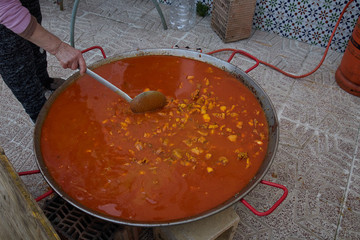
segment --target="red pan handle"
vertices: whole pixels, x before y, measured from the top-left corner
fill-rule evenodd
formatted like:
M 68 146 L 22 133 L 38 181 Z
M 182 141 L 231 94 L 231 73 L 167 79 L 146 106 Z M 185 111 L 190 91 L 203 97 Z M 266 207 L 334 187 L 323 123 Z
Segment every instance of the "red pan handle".
M 260 60 L 258 59 L 254 56 L 244 51 L 235 49 L 227 48 L 223 48 L 225 49 L 221 49 L 213 51 L 206 53 L 210 55 L 212 54 L 224 51 L 232 51 L 232 53 L 228 60 L 226 61 L 230 63 L 230 62 L 236 53 L 238 53 L 252 59 L 256 62 L 253 66 L 246 70 L 245 73 L 247 73 L 251 71 L 257 67 L 260 63 Z
M 29 170 L 31 171 L 18 172 L 19 177 L 20 176 L 29 175 L 33 174 L 40 173 L 40 170 Z
M 94 49 L 99 49 L 100 50 L 102 54 L 104 59 L 106 58 L 106 55 L 102 47 L 98 46 L 94 46 L 90 47 L 81 51 L 83 53 L 87 52 Z
M 246 200 L 242 199 L 239 201 L 241 202 L 251 211 L 256 215 L 259 216 L 266 216 L 272 213 L 286 198 L 288 194 L 288 190 L 285 186 L 271 182 L 263 180 L 261 180 L 260 183 L 274 187 L 282 189 L 284 192 L 283 194 L 277 202 L 268 210 L 264 212 L 260 212 L 258 211 L 247 202 Z
M 231 55 L 227 61 L 230 63 L 230 62 L 236 53 L 238 53 L 247 57 L 250 58 L 256 62 L 253 66 L 246 70 L 245 73 L 247 73 L 253 70 L 254 69 L 259 65 L 260 61 L 254 56 L 244 51 L 240 50 L 235 50 Z
M 36 198 L 35 199 L 36 203 L 37 202 L 45 198 L 50 195 L 54 192 L 51 188 L 50 190 Z M 30 175 L 40 173 L 40 170 L 33 170 L 29 171 L 19 172 L 18 175 L 21 176 Z
M 51 189 L 49 190 L 43 194 L 41 195 L 36 198 L 35 199 L 36 203 L 37 202 L 47 197 L 53 193 L 54 193 L 54 190 Z

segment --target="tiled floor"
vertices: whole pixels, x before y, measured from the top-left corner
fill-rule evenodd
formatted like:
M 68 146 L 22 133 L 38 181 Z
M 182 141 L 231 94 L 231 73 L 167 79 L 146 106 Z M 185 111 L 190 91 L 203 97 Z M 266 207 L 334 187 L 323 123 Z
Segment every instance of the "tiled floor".
M 339 88 L 335 82 L 334 75 L 342 57 L 341 53 L 330 51 L 322 67 L 314 74 L 303 79 L 292 79 L 266 67 L 260 66 L 248 74 L 266 90 L 275 106 L 280 123 L 280 143 L 274 162 L 264 179 L 284 185 L 290 190 L 286 200 L 269 216 L 259 217 L 250 212 L 246 207 L 239 203 L 236 207 L 241 220 L 234 239 L 360 239 L 360 98 L 350 95 Z M 170 48 L 175 45 L 182 47 L 199 48 L 206 52 L 222 48 L 234 48 L 244 50 L 289 72 L 296 74 L 306 73 L 314 68 L 321 59 L 324 49 L 259 31 L 254 32 L 251 38 L 225 45 L 210 27 L 210 17 L 199 19 L 197 24 L 189 33 L 172 30 L 164 30 L 151 0 L 87 0 L 80 2 L 76 20 L 75 43 L 77 48 L 84 49 L 94 45 L 101 45 L 109 57 L 137 49 L 158 48 Z M 33 147 L 33 125 L 3 81 L 0 79 L 0 144 L 18 172 L 37 168 Z M 69 28 L 73 1 L 64 0 L 65 9 L 61 12 L 53 0 L 41 0 L 43 15 L 43 25 L 65 41 L 69 41 Z M 278 199 L 282 192 L 267 186 L 259 185 L 244 198 L 261 210 L 267 209 Z M 31 193 L 35 196 L 42 194 L 48 187 L 40 175 L 23 177 Z M 54 57 L 49 56 L 49 71 L 52 76 L 67 78 L 74 72 L 70 70 L 63 70 Z M 251 60 L 238 56 L 231 62 L 243 70 L 252 65 Z M 97 52 L 85 53 L 88 64 L 92 63 L 102 56 Z M 225 60 L 230 56 L 227 52 L 214 55 Z M 167 7 L 162 5 L 165 15 Z

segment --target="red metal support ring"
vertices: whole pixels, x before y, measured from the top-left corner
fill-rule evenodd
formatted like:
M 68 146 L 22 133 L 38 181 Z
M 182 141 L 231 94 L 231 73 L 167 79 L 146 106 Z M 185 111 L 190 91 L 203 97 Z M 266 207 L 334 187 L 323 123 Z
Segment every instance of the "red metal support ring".
M 246 200 L 242 199 L 239 201 L 241 202 L 251 211 L 256 215 L 259 216 L 266 216 L 272 213 L 286 198 L 288 194 L 288 190 L 285 186 L 267 181 L 263 180 L 261 180 L 260 183 L 274 187 L 282 189 L 284 192 L 283 194 L 277 202 L 268 210 L 264 212 L 260 212 L 258 211 L 247 202 Z

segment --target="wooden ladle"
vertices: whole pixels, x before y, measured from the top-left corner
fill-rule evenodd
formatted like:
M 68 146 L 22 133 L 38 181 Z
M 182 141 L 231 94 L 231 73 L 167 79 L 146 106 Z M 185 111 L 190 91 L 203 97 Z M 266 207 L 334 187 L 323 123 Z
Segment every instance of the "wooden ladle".
M 135 113 L 140 113 L 152 111 L 160 109 L 164 107 L 167 103 L 166 97 L 161 92 L 155 91 L 147 91 L 142 93 L 138 95 L 132 99 L 131 97 L 111 83 L 94 72 L 87 68 L 86 73 L 98 81 L 105 86 L 109 88 L 119 95 L 125 100 L 129 103 L 131 111 Z

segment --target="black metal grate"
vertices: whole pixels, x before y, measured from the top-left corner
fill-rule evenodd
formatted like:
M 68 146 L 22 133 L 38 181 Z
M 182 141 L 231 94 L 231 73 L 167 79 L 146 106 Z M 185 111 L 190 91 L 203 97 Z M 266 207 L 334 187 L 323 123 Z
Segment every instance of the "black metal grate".
M 50 199 L 47 199 L 43 207 L 44 213 L 54 227 L 61 239 L 66 240 L 80 240 L 78 239 L 87 240 L 108 240 L 112 239 L 121 240 L 126 240 L 139 239 L 141 230 L 140 228 L 121 225 L 105 221 L 89 215 L 81 211 L 65 201 L 64 199 L 57 195 L 56 195 Z

